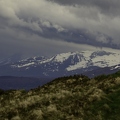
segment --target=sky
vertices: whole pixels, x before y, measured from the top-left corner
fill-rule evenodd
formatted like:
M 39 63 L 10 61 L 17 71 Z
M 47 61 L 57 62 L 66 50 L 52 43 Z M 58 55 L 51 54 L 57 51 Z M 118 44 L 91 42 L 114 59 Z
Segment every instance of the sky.
M 71 51 L 92 50 L 105 47 L 109 48 L 120 49 L 120 1 L 118 0 L 0 0 L 0 59 L 5 57 L 14 56 L 19 55 L 17 56 L 27 57 L 39 55 L 50 56 L 58 53 L 67 52 Z

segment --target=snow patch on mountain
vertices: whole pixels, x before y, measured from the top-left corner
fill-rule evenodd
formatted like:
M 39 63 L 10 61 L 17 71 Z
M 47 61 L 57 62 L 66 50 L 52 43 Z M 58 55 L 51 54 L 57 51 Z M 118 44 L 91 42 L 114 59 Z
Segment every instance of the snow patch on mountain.
M 57 62 L 61 62 L 61 63 L 68 59 L 70 56 L 73 56 L 78 53 L 74 52 L 76 53 L 72 52 L 74 53 L 69 52 L 68 53 L 64 53 L 56 55 L 53 60 L 53 61 Z
M 52 57 L 52 58 L 44 60 L 38 63 L 40 64 L 44 64 L 50 62 L 52 60 L 53 60 L 54 57 Z
M 93 52 L 93 53 L 90 51 L 86 51 L 82 52 L 84 56 L 84 59 L 82 60 L 78 63 L 74 65 L 71 65 L 65 69 L 68 71 L 71 71 L 82 68 L 86 68 L 91 66 L 95 66 L 103 68 L 104 67 L 108 67 L 113 66 L 117 64 L 120 64 L 120 54 L 118 53 L 114 54 L 116 53 L 113 53 L 102 51 Z
M 36 64 L 33 62 L 30 63 L 22 65 L 18 65 L 17 67 L 19 68 L 26 67 Z
M 111 70 L 120 69 L 120 65 L 118 65 L 113 67 L 109 70 Z

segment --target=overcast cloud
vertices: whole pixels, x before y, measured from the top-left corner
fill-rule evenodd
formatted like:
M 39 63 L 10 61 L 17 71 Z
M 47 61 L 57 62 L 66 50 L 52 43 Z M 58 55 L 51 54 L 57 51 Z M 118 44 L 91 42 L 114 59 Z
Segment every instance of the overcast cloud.
M 120 1 L 116 0 L 24 0 L 0 0 L 0 54 L 1 58 L 5 56 L 9 56 L 10 55 L 19 53 L 25 56 L 42 55 L 51 55 L 62 52 L 75 51 L 94 49 L 96 48 L 90 46 L 92 45 L 95 46 L 115 48 L 120 48 L 120 13 Z M 86 47 L 82 45 L 80 44 L 87 44 Z

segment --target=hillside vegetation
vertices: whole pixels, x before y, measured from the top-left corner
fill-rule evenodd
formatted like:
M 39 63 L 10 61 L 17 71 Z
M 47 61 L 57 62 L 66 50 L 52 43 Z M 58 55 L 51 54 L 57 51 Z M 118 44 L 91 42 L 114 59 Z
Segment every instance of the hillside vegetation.
M 66 77 L 64 77 L 56 79 L 49 83 L 41 87 L 36 88 L 29 91 L 21 90 L 10 90 L 6 91 L 0 90 L 0 120 L 120 120 L 120 71 L 116 73 L 109 75 L 101 75 L 97 77 L 91 79 L 83 75 L 77 75 Z

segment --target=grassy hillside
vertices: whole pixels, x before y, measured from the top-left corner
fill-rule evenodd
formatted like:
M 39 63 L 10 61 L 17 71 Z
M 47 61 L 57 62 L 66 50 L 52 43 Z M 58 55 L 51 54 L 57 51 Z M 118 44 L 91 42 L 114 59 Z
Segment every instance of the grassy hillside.
M 36 88 L 31 90 L 27 92 L 24 90 L 12 90 L 6 91 L 0 90 L 0 120 L 120 120 L 120 113 L 119 115 L 120 109 L 120 72 L 117 72 L 117 73 L 109 75 L 103 75 L 90 79 L 87 77 L 83 75 L 77 76 L 72 76 L 60 78 L 56 79 L 49 83 L 41 87 Z

